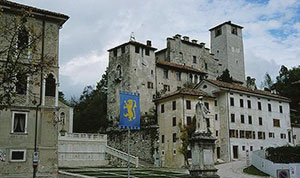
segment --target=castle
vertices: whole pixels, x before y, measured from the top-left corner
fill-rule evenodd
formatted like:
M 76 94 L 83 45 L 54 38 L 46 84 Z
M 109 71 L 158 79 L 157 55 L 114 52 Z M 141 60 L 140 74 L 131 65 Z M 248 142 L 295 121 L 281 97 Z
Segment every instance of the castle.
M 195 105 L 199 102 L 198 96 L 204 97 L 204 104 L 209 111 L 208 126 L 210 130 L 217 139 L 215 154 L 217 159 L 225 161 L 240 159 L 245 159 L 247 152 L 272 146 L 277 146 L 291 143 L 291 131 L 289 102 L 287 98 L 267 92 L 246 87 L 245 76 L 244 54 L 242 32 L 243 27 L 232 23 L 228 21 L 210 29 L 211 49 L 206 48 L 204 43 L 198 43 L 196 39 L 191 40 L 186 36 L 176 35 L 171 38 L 167 38 L 167 47 L 156 52 L 157 49 L 153 47 L 151 41 L 147 41 L 146 44 L 134 41 L 130 41 L 108 50 L 109 54 L 108 79 L 108 117 L 116 126 L 119 119 L 119 91 L 131 92 L 140 94 L 141 115 L 147 116 L 154 110 L 157 116 L 159 141 L 158 151 L 160 165 L 170 167 L 180 167 L 184 165 L 184 161 L 190 161 L 190 154 L 185 158 L 179 151 L 182 143 L 179 138 L 180 132 L 178 124 L 188 125 L 192 123 L 192 119 L 195 114 Z M 233 83 L 227 83 L 216 80 L 227 68 L 233 79 Z

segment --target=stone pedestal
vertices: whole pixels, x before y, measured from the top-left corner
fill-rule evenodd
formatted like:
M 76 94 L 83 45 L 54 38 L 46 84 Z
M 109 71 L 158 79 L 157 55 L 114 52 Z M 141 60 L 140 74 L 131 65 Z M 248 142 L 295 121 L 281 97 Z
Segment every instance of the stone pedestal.
M 190 143 L 192 155 L 192 165 L 189 171 L 190 173 L 190 177 L 195 178 L 220 178 L 217 174 L 217 170 L 214 165 L 214 150 L 216 138 L 215 138 L 210 134 L 212 133 L 194 133 L 194 134 L 190 140 L 189 139 Z

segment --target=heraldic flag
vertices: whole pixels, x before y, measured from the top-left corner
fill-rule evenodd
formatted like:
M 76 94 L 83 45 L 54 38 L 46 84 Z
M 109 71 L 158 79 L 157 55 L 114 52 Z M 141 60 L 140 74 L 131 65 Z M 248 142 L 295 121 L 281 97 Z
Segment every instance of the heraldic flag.
M 119 128 L 131 129 L 132 130 L 140 129 L 140 111 L 139 94 L 135 94 L 131 93 L 120 92 L 120 117 Z

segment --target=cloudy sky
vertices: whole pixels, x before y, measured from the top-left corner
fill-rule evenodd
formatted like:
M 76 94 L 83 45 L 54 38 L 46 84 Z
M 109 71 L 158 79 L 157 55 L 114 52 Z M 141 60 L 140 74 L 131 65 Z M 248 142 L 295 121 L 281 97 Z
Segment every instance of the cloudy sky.
M 267 71 L 273 78 L 277 75 L 281 65 L 285 65 L 289 68 L 300 64 L 300 0 L 294 0 L 184 0 L 70 0 L 13 0 L 13 1 L 41 8 L 66 14 L 70 17 L 61 30 L 60 37 L 60 90 L 64 92 L 67 97 L 80 95 L 84 87 L 88 85 L 95 85 L 100 79 L 108 64 L 108 49 L 129 40 L 130 35 L 133 31 L 137 41 L 144 42 L 149 39 L 156 48 L 161 49 L 166 46 L 166 38 L 179 34 L 185 35 L 210 45 L 208 29 L 229 20 L 243 27 L 246 74 L 256 78 L 258 87 Z

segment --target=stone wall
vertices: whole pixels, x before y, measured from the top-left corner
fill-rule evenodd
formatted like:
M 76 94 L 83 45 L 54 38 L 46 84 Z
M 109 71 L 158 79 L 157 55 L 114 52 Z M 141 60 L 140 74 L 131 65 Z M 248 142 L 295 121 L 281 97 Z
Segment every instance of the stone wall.
M 137 131 L 131 131 L 130 148 L 130 155 L 136 156 L 140 159 L 138 160 L 144 161 L 150 163 L 154 163 L 153 153 L 154 153 L 155 142 L 157 141 L 157 128 L 147 128 Z M 117 130 L 114 130 L 107 133 L 108 137 L 108 145 L 112 147 L 127 153 L 127 131 L 125 130 L 121 131 Z M 126 166 L 127 165 L 119 161 L 121 161 L 121 160 L 113 158 L 114 159 L 110 159 L 110 163 L 112 163 Z

